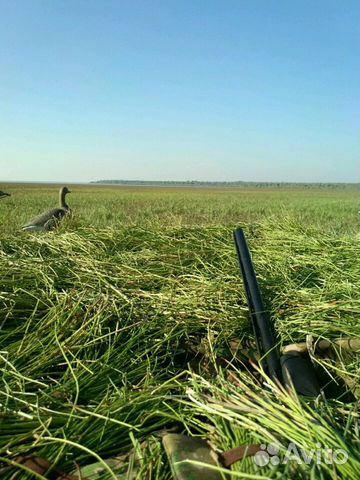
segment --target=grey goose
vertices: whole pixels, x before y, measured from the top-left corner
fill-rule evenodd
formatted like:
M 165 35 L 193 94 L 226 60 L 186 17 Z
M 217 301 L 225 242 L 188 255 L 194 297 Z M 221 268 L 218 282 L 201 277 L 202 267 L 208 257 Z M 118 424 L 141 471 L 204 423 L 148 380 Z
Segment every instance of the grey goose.
M 48 231 L 52 230 L 57 227 L 59 223 L 63 218 L 71 213 L 70 209 L 66 202 L 66 195 L 72 192 L 65 186 L 60 189 L 59 195 L 60 207 L 49 210 L 38 216 L 33 219 L 21 228 L 26 231 Z

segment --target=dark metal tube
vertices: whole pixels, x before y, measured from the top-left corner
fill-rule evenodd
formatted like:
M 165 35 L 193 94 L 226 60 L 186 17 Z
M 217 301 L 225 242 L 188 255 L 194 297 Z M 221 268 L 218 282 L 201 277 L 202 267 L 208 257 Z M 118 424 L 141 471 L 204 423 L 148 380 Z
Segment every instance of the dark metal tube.
M 259 286 L 257 280 L 251 257 L 243 230 L 239 228 L 234 233 L 234 238 L 247 298 L 248 303 L 253 323 L 255 334 L 260 355 L 264 357 L 269 376 L 273 379 L 282 380 L 280 362 L 273 334 L 273 329 L 266 311 Z

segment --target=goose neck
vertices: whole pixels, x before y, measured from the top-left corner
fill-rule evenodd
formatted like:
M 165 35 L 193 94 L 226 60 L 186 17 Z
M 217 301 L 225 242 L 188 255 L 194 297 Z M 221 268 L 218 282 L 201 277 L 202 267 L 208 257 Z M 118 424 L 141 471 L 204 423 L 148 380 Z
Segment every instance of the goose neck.
M 68 209 L 69 208 L 66 202 L 66 191 L 63 189 L 61 189 L 60 192 L 60 199 L 59 197 L 60 203 L 60 207 Z

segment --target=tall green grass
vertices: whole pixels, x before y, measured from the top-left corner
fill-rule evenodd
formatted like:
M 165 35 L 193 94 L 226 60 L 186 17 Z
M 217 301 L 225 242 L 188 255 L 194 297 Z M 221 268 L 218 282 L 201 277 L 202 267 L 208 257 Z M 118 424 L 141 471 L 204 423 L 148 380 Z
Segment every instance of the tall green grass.
M 63 471 L 76 473 L 76 467 L 117 457 L 117 463 L 104 466 L 101 478 L 170 479 L 170 469 L 161 445 L 161 432 L 172 429 L 208 439 L 220 452 L 245 443 L 275 443 L 283 454 L 290 440 L 309 452 L 318 442 L 327 447 L 345 449 L 350 458 L 344 465 L 299 465 L 293 463 L 258 468 L 251 458 L 233 466 L 232 477 L 281 478 L 358 478 L 359 429 L 355 403 L 320 399 L 311 407 L 303 400 L 285 394 L 274 385 L 262 390 L 258 380 L 244 372 L 232 346 L 233 341 L 252 344 L 253 336 L 247 313 L 246 300 L 232 241 L 232 231 L 237 225 L 245 228 L 267 306 L 282 344 L 305 340 L 306 334 L 332 339 L 344 335 L 357 337 L 359 316 L 358 285 L 359 276 L 356 193 L 350 191 L 320 192 L 287 192 L 142 190 L 73 186 L 69 201 L 75 212 L 56 232 L 34 235 L 18 231 L 22 223 L 57 201 L 55 187 L 29 188 L 17 187 L 12 197 L 0 203 L 1 232 L 0 237 L 0 360 L 2 369 L 0 451 L 4 467 L 1 478 L 10 479 L 17 470 L 23 479 L 31 475 L 11 465 L 20 456 L 32 455 L 46 458 Z M 331 374 L 340 370 L 356 380 L 360 379 L 357 358 L 343 358 L 340 363 L 326 365 Z

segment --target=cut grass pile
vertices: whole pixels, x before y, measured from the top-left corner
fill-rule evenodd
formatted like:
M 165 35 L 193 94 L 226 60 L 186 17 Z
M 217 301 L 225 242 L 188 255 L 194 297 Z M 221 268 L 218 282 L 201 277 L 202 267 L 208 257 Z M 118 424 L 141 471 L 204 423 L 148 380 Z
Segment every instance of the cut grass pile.
M 123 224 L 97 225 L 95 205 L 86 226 L 81 212 L 55 232 L 39 235 L 15 234 L 19 216 L 7 211 L 9 222 L 1 235 L 0 262 L 0 325 L 0 359 L 2 367 L 0 456 L 5 466 L 22 456 L 30 455 L 45 458 L 63 471 L 76 473 L 76 465 L 82 466 L 117 456 L 118 466 L 105 466 L 101 478 L 170 479 L 170 469 L 161 444 L 161 431 L 172 429 L 208 439 L 216 450 L 224 451 L 245 443 L 276 444 L 282 456 L 291 441 L 308 453 L 318 445 L 346 451 L 349 460 L 342 464 L 288 462 L 259 468 L 250 458 L 232 466 L 232 478 L 358 478 L 359 429 L 355 403 L 320 399 L 311 407 L 303 400 L 285 394 L 275 386 L 262 390 L 258 381 L 244 372 L 231 347 L 232 341 L 248 342 L 254 339 L 248 318 L 246 301 L 232 240 L 232 230 L 240 224 L 246 232 L 267 306 L 275 323 L 281 345 L 304 340 L 307 334 L 330 339 L 358 335 L 358 242 L 353 214 L 357 202 L 347 196 L 348 210 L 328 195 L 328 211 L 303 224 L 300 220 L 307 212 L 302 199 L 291 198 L 291 208 L 265 218 L 254 210 L 252 222 L 232 222 L 232 211 L 236 202 L 235 193 L 226 193 L 229 204 L 223 199 L 223 222 L 215 207 L 218 197 L 203 196 L 202 209 L 211 208 L 214 213 L 207 221 L 185 223 L 200 196 L 194 192 L 195 197 L 183 195 L 181 215 L 174 206 L 172 212 L 173 226 L 167 216 L 161 225 L 157 214 L 149 212 L 145 224 L 130 218 L 131 204 L 123 214 L 127 219 Z M 337 364 L 326 363 L 331 374 L 340 371 L 352 378 L 359 380 L 359 366 L 356 358 L 342 357 Z M 166 193 L 161 205 L 161 193 L 156 192 L 159 211 L 172 202 L 180 202 L 180 193 Z M 16 467 L 1 472 L 1 478 L 12 479 Z M 146 192 L 127 198 L 135 203 L 150 195 Z M 322 201 L 314 198 L 313 207 L 321 212 Z M 338 211 L 347 212 L 339 219 L 342 229 L 335 222 Z M 21 478 L 31 478 L 30 474 L 21 469 Z M 142 213 L 136 209 L 135 217 L 138 221 Z M 27 214 L 36 208 L 30 203 Z

